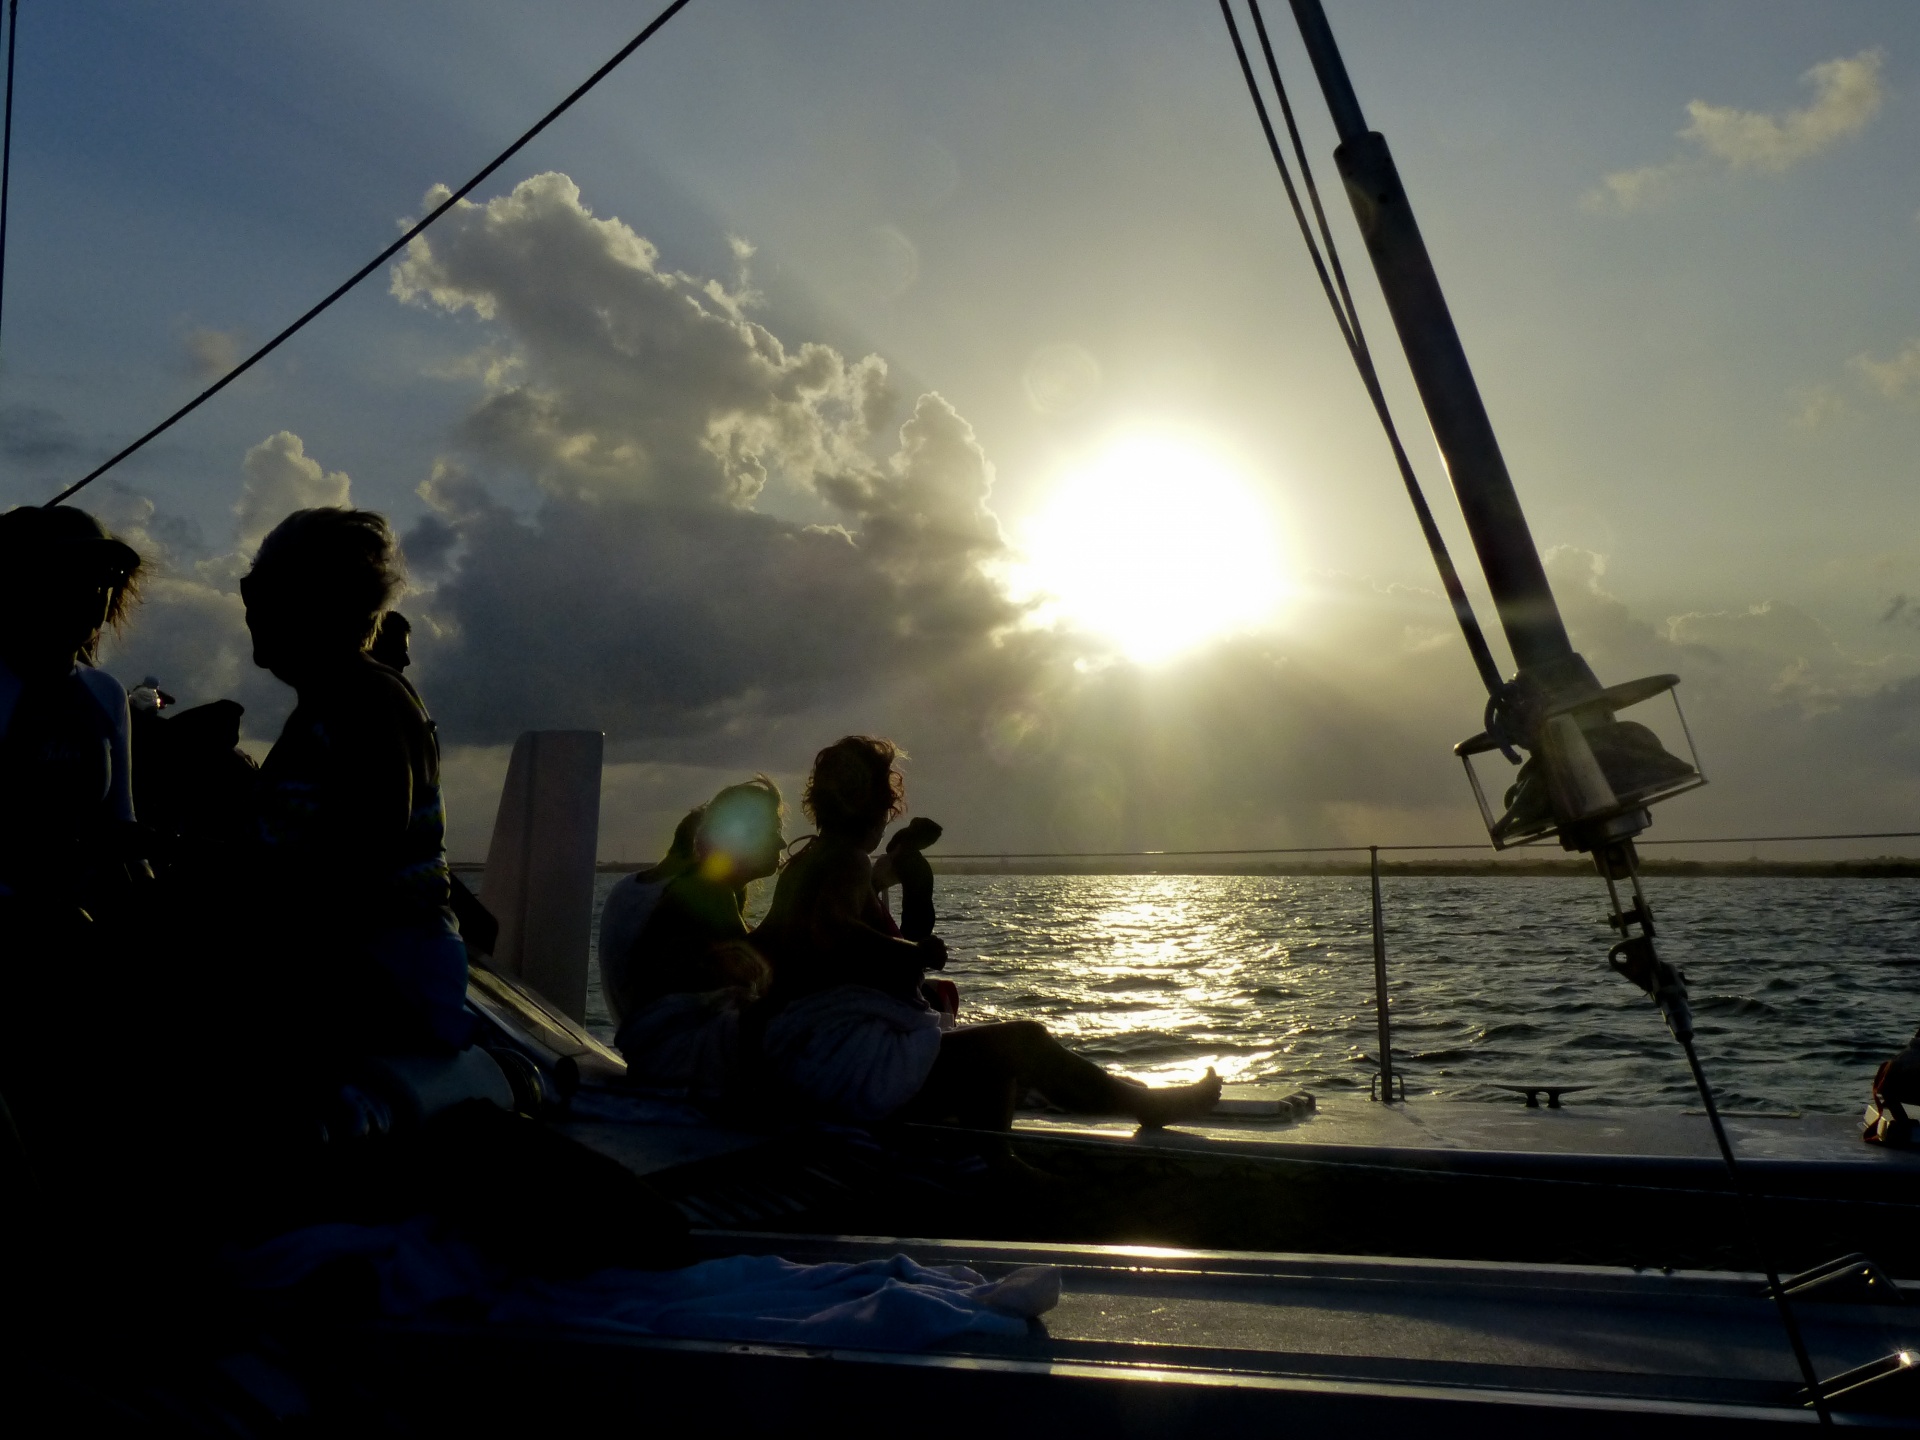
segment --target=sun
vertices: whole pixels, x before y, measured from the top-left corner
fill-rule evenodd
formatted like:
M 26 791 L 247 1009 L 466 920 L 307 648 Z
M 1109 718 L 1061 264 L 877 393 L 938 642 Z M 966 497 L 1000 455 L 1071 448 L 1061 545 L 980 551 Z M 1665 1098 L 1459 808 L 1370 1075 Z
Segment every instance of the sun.
M 1043 507 L 1017 534 L 1025 557 L 1024 588 L 1042 601 L 1041 618 L 1061 620 L 1109 639 L 1127 657 L 1145 665 L 1164 661 L 1214 638 L 1259 626 L 1272 619 L 1287 595 L 1276 518 L 1248 480 L 1208 449 L 1184 439 L 1158 436 L 1124 438 L 1065 475 Z

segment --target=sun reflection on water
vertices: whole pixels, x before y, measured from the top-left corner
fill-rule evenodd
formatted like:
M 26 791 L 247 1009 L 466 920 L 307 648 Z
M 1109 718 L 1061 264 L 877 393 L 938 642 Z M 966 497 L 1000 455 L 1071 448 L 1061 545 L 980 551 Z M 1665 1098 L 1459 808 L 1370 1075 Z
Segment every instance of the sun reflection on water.
M 1211 1064 L 1228 1081 L 1259 1081 L 1329 1092 L 1368 1090 L 1377 1042 L 1367 884 L 1361 877 L 951 876 L 940 879 L 936 898 L 966 1021 L 1036 1018 L 1074 1048 L 1123 1074 L 1158 1083 L 1194 1079 Z M 1495 1085 L 1519 1075 L 1598 1084 L 1583 1104 L 1692 1105 L 1691 1081 L 1655 1011 L 1605 967 L 1608 938 L 1594 886 L 1579 880 L 1392 878 L 1385 889 L 1395 1058 L 1411 1093 L 1508 1101 Z M 1909 881 L 1698 879 L 1655 881 L 1669 955 L 1691 975 L 1700 1043 L 1728 1106 L 1857 1111 L 1877 1063 L 1905 1044 L 1911 1019 L 1911 955 L 1920 952 L 1920 887 Z

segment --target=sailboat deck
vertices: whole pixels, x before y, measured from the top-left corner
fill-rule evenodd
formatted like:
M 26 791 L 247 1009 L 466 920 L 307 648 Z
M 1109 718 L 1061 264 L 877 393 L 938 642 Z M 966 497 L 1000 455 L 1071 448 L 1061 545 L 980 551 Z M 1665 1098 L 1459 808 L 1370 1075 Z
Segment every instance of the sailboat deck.
M 1754 1276 L 1206 1251 L 1154 1248 L 734 1233 L 706 1237 L 715 1254 L 769 1249 L 799 1261 L 857 1261 L 904 1251 L 924 1263 L 962 1262 L 992 1276 L 1024 1264 L 1053 1264 L 1063 1271 L 1062 1303 L 1020 1339 L 962 1340 L 916 1354 L 596 1335 L 414 1330 L 398 1337 L 395 1355 L 415 1377 L 445 1367 L 482 1366 L 494 1346 L 538 1367 L 589 1412 L 608 1420 L 659 1414 L 663 1393 L 698 1394 L 705 1418 L 757 1423 L 810 1403 L 925 1406 L 926 1429 L 946 1434 L 943 1417 L 1018 1435 L 1058 1433 L 1063 1423 L 1120 1435 L 1168 1433 L 1205 1423 L 1291 1422 L 1340 1428 L 1419 1423 L 1426 1433 L 1538 1434 L 1544 1422 L 1566 1434 L 1613 1433 L 1624 1423 L 1651 1433 L 1743 1433 L 1757 1424 L 1813 1422 L 1798 1401 L 1798 1377 L 1775 1313 Z M 1920 1342 L 1910 1305 L 1805 1305 L 1798 1308 L 1820 1374 L 1830 1377 Z M 1855 1395 L 1853 1409 L 1888 1408 L 1889 1391 Z
M 1357 1161 L 1362 1150 L 1397 1163 L 1443 1162 L 1445 1155 L 1606 1157 L 1721 1162 L 1708 1120 L 1702 1111 L 1676 1112 L 1568 1103 L 1562 1109 L 1528 1108 L 1519 1101 L 1501 1104 L 1419 1099 L 1386 1106 L 1357 1097 L 1335 1097 L 1298 1120 L 1237 1119 L 1177 1126 L 1152 1137 L 1154 1144 L 1285 1147 L 1291 1153 Z M 1920 1153 L 1864 1144 L 1854 1115 L 1743 1113 L 1723 1118 L 1741 1160 L 1861 1167 L 1863 1173 L 1891 1170 L 1920 1174 Z M 1090 1121 L 1029 1112 L 1018 1120 L 1018 1128 L 1032 1133 L 1122 1139 L 1134 1136 L 1137 1128 L 1125 1121 Z

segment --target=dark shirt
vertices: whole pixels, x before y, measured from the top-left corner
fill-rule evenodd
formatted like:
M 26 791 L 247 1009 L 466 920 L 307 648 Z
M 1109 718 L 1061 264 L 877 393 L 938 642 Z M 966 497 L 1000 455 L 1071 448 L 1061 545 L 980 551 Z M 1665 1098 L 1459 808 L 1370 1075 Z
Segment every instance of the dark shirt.
M 625 1013 L 629 1015 L 667 994 L 710 991 L 731 984 L 735 977 L 727 972 L 715 948 L 729 942 L 745 942 L 749 937 L 744 918 L 745 892 L 704 881 L 696 872 L 682 875 L 667 886 L 633 945 L 625 975 Z
M 0 734 L 0 888 L 78 904 L 90 899 L 91 879 L 117 817 L 113 805 L 114 721 L 79 671 L 22 687 Z
M 305 976 L 295 1002 L 311 1043 L 330 1048 L 389 1053 L 459 1049 L 472 1031 L 464 1010 L 468 961 L 451 916 L 438 750 L 432 724 L 412 687 L 395 672 L 363 659 L 346 666 L 325 687 L 309 687 L 260 770 L 255 809 L 255 878 L 251 899 L 261 927 L 275 930 L 295 975 Z
M 447 913 L 451 882 L 444 849 L 445 810 L 440 786 L 438 746 L 431 721 L 413 688 L 392 670 L 363 661 L 344 667 L 336 682 L 296 707 L 260 771 L 256 794 L 255 836 L 261 862 L 281 904 L 290 904 L 321 930 L 363 933 L 436 921 Z

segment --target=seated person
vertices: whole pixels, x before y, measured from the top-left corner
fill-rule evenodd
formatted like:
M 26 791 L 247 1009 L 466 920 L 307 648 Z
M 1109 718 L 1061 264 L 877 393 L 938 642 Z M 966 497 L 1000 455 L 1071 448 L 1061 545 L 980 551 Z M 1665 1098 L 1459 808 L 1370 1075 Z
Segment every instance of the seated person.
M 741 1012 L 764 991 L 769 970 L 750 942 L 744 913 L 746 884 L 774 873 L 783 847 L 781 796 L 765 775 L 722 790 L 688 820 L 694 820 L 688 862 L 676 865 L 671 855 L 661 868 L 670 869 L 621 964 L 616 963 L 618 998 L 625 1013 L 615 1042 L 629 1062 L 629 1080 L 648 1087 L 681 1090 L 705 1098 L 719 1098 L 736 1087 Z
M 654 866 L 625 876 L 611 887 L 602 908 L 596 946 L 603 999 L 616 1029 L 635 1007 L 632 1000 L 633 949 L 666 887 L 693 865 L 695 835 L 706 808 L 703 804 L 687 812 L 675 828 L 667 854 Z
M 802 807 L 820 829 L 783 868 L 770 909 L 754 937 L 774 968 L 773 1002 L 778 1006 L 843 985 L 864 985 L 910 1005 L 917 1004 L 925 970 L 945 967 L 945 942 L 931 933 L 915 941 L 903 937 L 880 901 L 871 855 L 888 823 L 904 811 L 904 777 L 892 766 L 901 753 L 890 741 L 849 736 L 818 754 L 804 794 Z
M 923 851 L 941 838 L 942 826 L 925 817 L 917 817 L 886 840 L 885 854 L 874 864 L 876 890 L 883 893 L 897 884 L 902 889 L 902 906 L 898 929 L 905 938 L 918 941 L 932 935 L 937 922 L 933 902 L 933 873 Z
M 754 936 L 773 968 L 773 984 L 760 1028 L 763 1063 L 771 1079 L 828 1117 L 865 1125 L 897 1115 L 996 1129 L 1009 1129 L 1016 1104 L 1029 1088 L 1038 1089 L 1055 1105 L 1086 1113 L 1130 1115 L 1143 1124 L 1158 1125 L 1206 1114 L 1218 1100 L 1221 1084 L 1212 1071 L 1196 1084 L 1154 1090 L 1109 1074 L 1061 1046 L 1036 1022 L 1000 1022 L 943 1031 L 921 991 L 926 968 L 944 968 L 947 947 L 935 934 L 913 941 L 897 933 L 877 898 L 869 855 L 905 804 L 904 779 L 895 766 L 902 753 L 887 740 L 852 735 L 818 753 L 802 804 L 820 832 L 783 870 L 768 916 Z
M 121 625 L 137 600 L 141 558 L 81 509 L 64 507 L 21 507 L 0 515 L 0 761 L 0 895 L 51 909 L 98 911 L 124 892 L 129 874 L 133 823 L 128 696 L 118 682 L 94 665 L 104 630 Z
M 295 512 L 266 536 L 241 587 L 256 663 L 296 690 L 297 704 L 260 771 L 254 829 L 255 895 L 266 903 L 260 920 L 277 934 L 288 983 L 300 987 L 285 1018 L 304 1022 L 306 1042 L 330 1051 L 451 1054 L 472 1038 L 465 1002 L 468 959 L 451 913 L 437 737 L 416 692 L 398 672 L 371 659 L 366 651 L 404 578 L 395 538 L 384 517 L 358 509 L 322 508 Z

